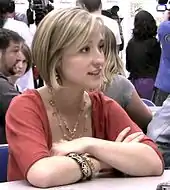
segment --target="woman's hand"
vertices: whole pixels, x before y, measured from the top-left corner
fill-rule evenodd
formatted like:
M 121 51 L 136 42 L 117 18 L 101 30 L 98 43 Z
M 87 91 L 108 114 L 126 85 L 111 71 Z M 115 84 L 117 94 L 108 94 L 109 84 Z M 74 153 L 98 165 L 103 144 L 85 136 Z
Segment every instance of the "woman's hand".
M 94 138 L 87 137 L 83 137 L 81 138 L 75 139 L 71 141 L 62 141 L 58 143 L 53 143 L 51 151 L 51 155 L 53 156 L 55 155 L 60 156 L 64 156 L 72 152 L 75 152 L 81 154 L 86 153 L 87 148 L 89 144 L 89 142 Z
M 72 152 L 75 152 L 81 154 L 89 152 L 87 150 L 91 142 L 96 140 L 94 139 L 96 138 L 87 137 L 83 137 L 81 138 L 75 139 L 71 141 L 62 141 L 58 143 L 53 143 L 51 151 L 51 155 L 53 156 L 55 155 L 60 156 L 64 156 Z M 143 132 L 137 132 L 130 135 L 128 135 L 128 134 L 132 128 L 128 127 L 121 132 L 119 134 L 115 141 L 116 142 L 124 142 L 128 143 L 133 142 L 139 142 L 143 139 L 145 135 L 144 136 Z
M 121 131 L 115 141 L 116 142 L 124 142 L 128 143 L 133 142 L 140 142 L 144 137 L 145 136 L 143 132 L 138 132 L 128 135 L 129 131 L 130 133 L 131 128 L 129 127 L 126 128 L 122 131 Z

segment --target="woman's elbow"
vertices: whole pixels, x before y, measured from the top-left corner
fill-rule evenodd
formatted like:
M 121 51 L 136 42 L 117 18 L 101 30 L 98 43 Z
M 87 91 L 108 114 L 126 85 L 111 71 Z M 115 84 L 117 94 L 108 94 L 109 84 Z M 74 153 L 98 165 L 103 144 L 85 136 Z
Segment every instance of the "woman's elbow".
M 50 187 L 49 176 L 48 171 L 43 168 L 37 168 L 33 167 L 35 168 L 30 168 L 27 174 L 27 181 L 32 185 L 39 188 L 46 188 Z
M 57 174 L 53 175 L 53 170 L 51 169 L 50 168 L 47 163 L 48 159 L 49 158 L 43 158 L 33 164 L 29 169 L 26 176 L 27 181 L 32 185 L 36 187 L 43 188 L 48 188 L 53 186 L 57 186 L 61 185 L 56 182 L 59 181 L 59 174 L 57 178 Z
M 161 159 L 159 157 L 157 161 L 156 159 L 154 166 L 153 164 L 153 171 L 152 175 L 159 176 L 163 174 L 164 170 L 164 165 Z
M 156 150 L 154 150 L 150 147 L 148 148 L 152 149 L 150 153 L 152 154 L 149 155 L 148 153 L 149 158 L 150 156 L 149 160 L 150 160 L 148 164 L 149 167 L 150 165 L 150 175 L 153 176 L 159 176 L 163 174 L 164 168 L 164 164 L 160 157 L 155 151 Z M 147 168 L 148 170 L 148 167 Z

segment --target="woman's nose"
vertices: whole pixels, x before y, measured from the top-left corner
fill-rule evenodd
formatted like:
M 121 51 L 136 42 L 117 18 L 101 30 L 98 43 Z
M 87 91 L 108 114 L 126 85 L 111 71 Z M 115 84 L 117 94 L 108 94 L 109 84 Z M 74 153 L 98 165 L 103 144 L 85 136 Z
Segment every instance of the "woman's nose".
M 97 53 L 94 60 L 93 59 L 93 64 L 97 67 L 103 67 L 104 63 L 105 63 L 105 59 L 104 54 L 103 52 L 98 52 L 100 53 Z
M 23 66 L 23 65 L 22 61 L 19 61 L 17 64 L 17 66 L 20 70 Z

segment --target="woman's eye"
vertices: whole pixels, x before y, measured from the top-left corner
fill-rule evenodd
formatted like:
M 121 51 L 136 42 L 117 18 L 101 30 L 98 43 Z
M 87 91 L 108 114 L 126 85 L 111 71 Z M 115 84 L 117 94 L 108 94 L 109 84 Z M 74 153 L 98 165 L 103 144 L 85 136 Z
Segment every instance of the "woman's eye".
M 102 49 L 103 51 L 104 45 L 105 44 L 101 44 L 99 47 L 99 49 Z
M 85 53 L 90 51 L 90 47 L 86 47 L 80 50 L 82 51 L 80 52 Z
M 20 50 L 17 49 L 13 50 L 14 53 L 18 53 L 19 51 Z

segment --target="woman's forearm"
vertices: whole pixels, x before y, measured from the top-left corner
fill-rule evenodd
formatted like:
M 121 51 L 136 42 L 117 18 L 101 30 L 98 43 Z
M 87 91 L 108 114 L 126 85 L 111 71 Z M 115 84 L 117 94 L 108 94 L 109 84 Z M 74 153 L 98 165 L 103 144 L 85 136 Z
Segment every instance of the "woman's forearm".
M 100 160 L 110 165 L 114 168 L 119 170 L 129 175 L 136 176 L 137 176 L 160 175 L 162 175 L 161 174 L 163 170 L 163 165 L 161 160 L 155 151 L 149 146 L 145 144 L 141 143 L 131 143 L 115 142 L 102 140 L 98 139 L 94 139 L 93 143 L 88 147 L 88 152 L 95 157 Z
M 53 157 L 44 158 L 36 162 L 29 170 L 27 174 L 27 180 L 34 186 L 36 186 L 42 188 L 48 188 L 48 187 L 64 185 L 74 183 L 80 180 L 82 176 L 82 173 L 80 167 L 76 161 L 71 158 L 63 156 L 51 156 Z M 99 172 L 100 169 L 102 169 L 98 160 L 94 159 L 92 159 L 92 161 L 95 167 L 95 172 Z
M 81 180 L 81 171 L 79 166 L 76 162 L 76 161 L 70 158 L 62 156 L 61 157 L 57 156 L 53 156 L 53 157 L 44 158 L 36 162 L 29 170 L 27 174 L 27 180 L 34 186 L 40 187 L 41 188 L 45 188 L 55 186 L 63 185 L 77 182 L 80 178 Z

